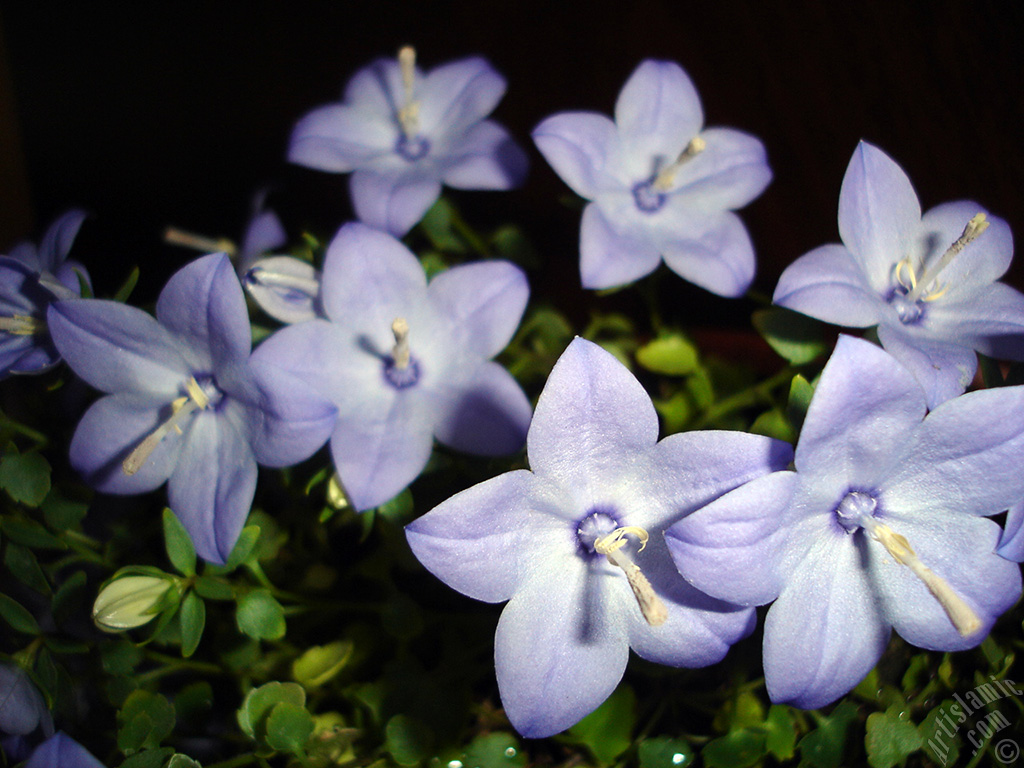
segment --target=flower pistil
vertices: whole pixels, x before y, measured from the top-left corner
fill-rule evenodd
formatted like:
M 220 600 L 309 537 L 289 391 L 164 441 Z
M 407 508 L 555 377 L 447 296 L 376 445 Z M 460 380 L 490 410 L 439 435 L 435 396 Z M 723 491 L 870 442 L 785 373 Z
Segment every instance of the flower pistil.
M 652 626 L 661 626 L 667 619 L 667 609 L 640 568 L 623 549 L 626 543 L 625 536 L 630 535 L 635 536 L 640 544 L 638 552 L 645 548 L 649 537 L 647 531 L 637 526 L 623 526 L 594 541 L 593 548 L 596 553 L 605 555 L 609 562 L 623 570 L 645 620 Z
M 182 431 L 180 425 L 184 418 L 196 410 L 200 410 L 210 407 L 212 401 L 210 397 L 193 375 L 185 384 L 188 395 L 175 399 L 171 404 L 173 414 L 144 439 L 122 462 L 122 471 L 127 475 L 135 475 L 167 434 L 173 429 L 180 435 Z

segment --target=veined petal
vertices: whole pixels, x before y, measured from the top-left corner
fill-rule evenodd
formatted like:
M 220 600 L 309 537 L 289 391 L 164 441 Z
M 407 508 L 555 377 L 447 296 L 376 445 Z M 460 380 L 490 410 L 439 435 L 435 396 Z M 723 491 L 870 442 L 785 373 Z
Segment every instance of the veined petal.
M 532 470 L 575 489 L 581 502 L 598 503 L 604 499 L 594 497 L 595 485 L 603 487 L 630 469 L 630 455 L 651 453 L 658 436 L 658 419 L 650 398 L 635 377 L 610 353 L 593 343 L 577 336 L 557 361 L 540 396 L 528 436 L 528 455 Z
M 986 213 L 988 226 L 978 238 L 969 244 L 942 270 L 938 283 L 949 286 L 945 298 L 953 302 L 963 295 L 969 295 L 999 279 L 1010 266 L 1013 253 L 1013 239 L 1011 230 L 1005 220 L 987 213 L 986 209 L 972 201 L 955 201 L 936 206 L 922 216 L 918 253 L 929 262 L 936 260 L 959 238 L 970 219 L 978 213 Z
M 255 491 L 257 475 L 257 466 L 248 442 L 234 428 L 228 420 L 211 411 L 200 411 L 193 419 L 185 434 L 178 463 L 170 477 L 168 485 L 169 504 L 188 532 L 199 556 L 212 563 L 223 564 L 227 560 L 249 513 Z
M 56 275 L 58 269 L 66 258 L 81 227 L 88 215 L 84 210 L 73 209 L 68 211 L 55 220 L 49 227 L 41 240 L 38 252 L 40 271 L 46 271 Z
M 745 293 L 753 279 L 756 267 L 753 245 L 745 227 L 739 217 L 727 210 L 707 219 L 710 225 L 701 231 L 683 239 L 671 239 L 662 246 L 664 260 L 668 267 L 685 279 L 715 294 L 727 297 L 738 297 Z
M 920 230 L 921 211 L 917 196 L 906 174 L 890 157 L 876 147 L 862 140 L 853 154 L 842 183 L 839 202 L 839 231 L 843 242 L 863 267 L 865 276 L 874 290 L 882 295 L 888 291 L 892 267 L 911 251 Z
M 529 297 L 529 288 L 524 272 L 510 262 L 491 260 L 460 265 L 440 273 L 429 282 L 428 295 L 440 315 L 450 319 L 454 338 L 463 339 L 466 348 L 484 359 L 489 359 L 503 350 L 511 340 L 518 326 Z
M 605 115 L 589 112 L 565 112 L 548 117 L 534 128 L 532 137 L 538 149 L 559 176 L 575 192 L 586 199 L 592 199 L 600 192 L 608 188 L 622 186 L 614 177 L 616 171 L 612 166 L 618 155 L 618 140 L 614 123 Z
M 259 361 L 257 365 L 271 365 L 287 372 L 315 389 L 333 403 L 349 408 L 354 406 L 351 396 L 358 387 L 352 377 L 359 373 L 359 368 L 346 364 L 353 345 L 350 335 L 337 325 L 321 319 L 288 326 L 277 330 L 261 343 L 253 354 L 253 361 Z
M 380 57 L 365 67 L 357 71 L 347 83 L 344 92 L 344 103 L 374 116 L 395 118 L 400 107 L 399 99 L 403 91 L 402 77 L 398 61 L 394 58 Z M 417 67 L 415 80 L 422 80 L 422 73 Z
M 828 483 L 837 494 L 845 493 L 853 485 L 867 488 L 891 472 L 893 462 L 904 454 L 908 437 L 921 422 L 925 411 L 924 394 L 915 379 L 893 357 L 869 342 L 841 334 L 833 353 L 822 374 L 806 416 L 795 454 L 795 464 L 798 471 Z
M 445 185 L 459 189 L 505 190 L 520 186 L 525 179 L 529 163 L 526 153 L 512 138 L 507 130 L 493 121 L 487 120 L 470 127 L 448 150 L 451 154 L 444 159 L 443 181 Z
M 441 181 L 434 176 L 419 170 L 412 171 L 357 169 L 350 178 L 350 190 L 353 204 L 358 217 L 363 222 L 398 237 L 403 236 L 420 220 L 441 194 Z
M 890 627 L 883 617 L 869 578 L 863 566 L 865 539 L 838 535 L 821 537 L 788 579 L 785 589 L 769 610 L 765 622 L 763 655 L 767 690 L 772 701 L 809 709 L 824 706 L 848 692 L 868 674 L 883 653 L 890 635 Z
M 924 390 L 929 408 L 934 408 L 940 404 L 963 393 L 974 377 L 977 367 L 977 357 L 973 349 L 952 342 L 930 338 L 923 333 L 911 335 L 896 323 L 878 325 L 878 338 L 885 350 L 910 371 Z
M 999 513 L 1024 498 L 1024 474 L 1019 470 L 1024 457 L 1024 387 L 1017 386 L 975 391 L 943 403 L 928 415 L 921 426 L 908 436 L 908 451 L 884 485 L 885 507 L 897 510 L 914 510 L 924 514 L 937 506 L 970 515 L 990 515 Z
M 995 554 L 1001 530 L 993 521 L 966 515 L 953 505 L 945 508 L 932 507 L 920 514 L 902 514 L 896 510 L 886 516 L 886 521 L 895 533 L 905 537 L 923 564 L 948 583 L 955 593 L 973 609 L 981 621 L 980 629 L 965 637 L 959 633 L 922 581 L 906 567 L 897 563 L 878 542 L 869 541 L 868 566 L 879 597 L 886 620 L 908 643 L 930 650 L 954 651 L 974 647 L 986 637 L 997 617 L 1013 606 L 1021 593 L 1021 576 L 1019 566 Z
M 1011 507 L 1007 514 L 1005 526 L 1000 538 L 996 552 L 1002 557 L 1014 562 L 1024 562 L 1024 500 Z
M 419 121 L 422 132 L 429 135 L 458 134 L 493 111 L 505 93 L 506 80 L 482 57 L 471 57 L 438 66 L 423 76 L 413 94 L 419 101 Z
M 784 270 L 775 289 L 772 303 L 833 324 L 848 327 L 861 328 L 877 325 L 889 309 L 867 282 L 860 263 L 843 245 L 829 244 L 817 248 L 803 255 Z
M 251 330 L 243 292 L 234 270 L 226 254 L 218 253 L 201 257 L 189 263 L 172 276 L 161 292 L 156 305 L 156 316 L 160 323 L 180 336 L 184 351 L 196 369 L 202 370 L 206 364 L 214 369 L 237 367 L 244 364 L 251 352 Z
M 628 657 L 628 643 L 620 612 L 609 609 L 609 578 L 593 570 L 573 554 L 540 559 L 535 565 L 527 581 L 508 603 L 501 615 L 495 635 L 495 666 L 501 700 L 507 716 L 517 731 L 527 738 L 547 737 L 570 727 L 599 706 L 613 691 L 622 677 Z
M 665 536 L 668 548 L 679 572 L 689 583 L 710 595 L 742 605 L 761 605 L 776 599 L 789 576 L 779 568 L 790 533 L 787 527 L 789 510 L 797 480 L 797 473 L 780 471 L 752 480 L 687 516 L 666 530 Z
M 178 396 L 180 389 L 191 372 L 190 366 L 183 356 L 181 346 L 166 328 L 142 310 L 112 301 L 89 299 L 74 299 L 52 303 L 47 312 L 47 323 L 53 343 L 75 373 L 95 388 L 105 392 L 137 392 L 168 401 Z
M 525 442 L 532 413 L 530 402 L 517 382 L 505 369 L 495 362 L 486 362 L 479 366 L 470 379 L 455 386 L 434 386 L 432 394 L 437 394 L 440 401 L 436 403 L 437 421 L 433 433 L 441 443 L 462 451 L 479 455 L 496 456 L 508 455 L 519 450 Z
M 395 118 L 367 110 L 363 105 L 331 104 L 314 109 L 303 117 L 294 127 L 290 139 L 287 157 L 290 162 L 323 171 L 342 173 L 348 173 L 394 151 L 400 130 Z
M 938 338 L 979 351 L 989 356 L 1001 359 L 1024 360 L 1024 294 L 1003 283 L 993 283 L 960 301 L 948 300 L 939 300 L 930 304 L 927 309 L 928 330 Z
M 584 209 L 581 225 L 580 248 L 581 257 L 580 266 L 582 286 L 589 289 L 602 289 L 630 283 L 653 272 L 661 262 L 661 253 L 649 238 L 618 232 L 597 204 L 591 203 Z
M 759 196 L 771 181 L 772 173 L 767 161 L 764 145 L 760 140 L 739 130 L 728 128 L 709 128 L 699 134 L 706 143 L 705 148 L 683 164 L 675 175 L 673 198 L 677 198 L 688 207 L 696 211 L 715 212 L 740 208 Z
M 647 59 L 636 68 L 620 91 L 615 107 L 615 121 L 626 152 L 629 156 L 648 159 L 660 156 L 666 165 L 674 161 L 687 144 L 701 129 L 704 118 L 699 96 L 687 73 L 676 62 Z

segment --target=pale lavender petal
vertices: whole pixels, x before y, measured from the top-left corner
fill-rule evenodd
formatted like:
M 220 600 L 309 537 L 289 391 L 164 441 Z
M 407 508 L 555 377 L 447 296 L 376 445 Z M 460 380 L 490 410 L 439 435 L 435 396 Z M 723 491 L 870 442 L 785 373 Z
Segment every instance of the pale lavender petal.
M 803 255 L 783 271 L 775 290 L 772 303 L 833 324 L 857 328 L 870 327 L 878 324 L 890 309 L 868 283 L 857 259 L 842 245 L 828 244 L 817 248 Z
M 280 247 L 287 242 L 287 235 L 279 218 L 274 211 L 264 210 L 253 216 L 246 228 L 239 250 L 239 272 L 244 273 L 258 256 Z
M 517 382 L 505 369 L 495 362 L 484 362 L 468 381 L 447 388 L 443 382 L 434 388 L 441 400 L 435 404 L 437 423 L 433 434 L 442 443 L 458 450 L 479 455 L 500 456 L 516 452 L 523 446 L 531 420 L 532 410 L 529 400 Z
M 523 271 L 509 262 L 493 260 L 478 262 L 457 266 L 440 273 L 430 281 L 428 295 L 440 314 L 450 320 L 454 339 L 465 340 L 461 346 L 482 358 L 491 358 L 503 350 L 511 340 L 518 326 L 529 297 L 529 288 Z
M 986 213 L 989 226 L 977 239 L 967 245 L 942 271 L 938 279 L 938 284 L 949 286 L 944 298 L 955 301 L 962 295 L 969 295 L 986 287 L 1001 277 L 1009 267 L 1013 256 L 1013 239 L 1011 230 L 1005 220 L 987 213 L 986 209 L 972 201 L 955 201 L 936 206 L 923 215 L 921 225 L 921 254 L 928 254 L 928 263 L 938 259 L 960 237 L 969 221 L 978 213 Z
M 526 153 L 512 138 L 507 129 L 490 120 L 478 123 L 459 136 L 457 141 L 450 149 L 451 155 L 444 159 L 443 184 L 458 189 L 504 190 L 520 186 L 525 179 L 529 163 Z
M 347 173 L 392 153 L 401 132 L 395 118 L 376 114 L 359 105 L 332 104 L 317 108 L 304 116 L 295 126 L 291 135 L 288 152 L 288 160 L 294 163 L 327 172 Z
M 584 198 L 593 199 L 599 192 L 622 185 L 614 177 L 615 170 L 611 166 L 617 154 L 618 140 L 614 123 L 605 115 L 589 112 L 565 112 L 548 117 L 534 128 L 532 137 L 542 155 L 566 184 L 575 192 Z
M 56 275 L 58 269 L 66 258 L 81 227 L 88 215 L 85 211 L 73 209 L 63 214 L 50 225 L 40 242 L 38 256 L 41 269 Z
M 60 359 L 58 352 L 44 336 L 27 335 L 26 336 L 4 334 L 0 334 L 0 377 L 4 377 L 8 374 L 29 374 L 40 373 L 54 366 Z
M 0 733 L 14 735 L 28 735 L 42 723 L 49 722 L 49 727 L 52 733 L 52 722 L 46 705 L 39 691 L 23 669 L 12 664 L 0 663 Z
M 650 398 L 635 377 L 611 354 L 592 342 L 576 337 L 557 361 L 540 396 L 528 436 L 528 453 L 531 469 L 575 489 L 578 499 L 592 502 L 591 489 L 594 485 L 610 482 L 612 476 L 629 470 L 628 456 L 646 453 L 652 450 L 658 435 L 658 419 Z
M 929 409 L 963 393 L 974 377 L 977 367 L 977 357 L 973 349 L 939 339 L 931 339 L 923 333 L 912 334 L 895 324 L 881 324 L 877 331 L 879 340 L 884 348 L 914 375 L 925 392 Z
M 88 299 L 76 299 L 50 304 L 47 316 L 48 328 L 56 347 L 75 373 L 95 388 L 108 392 L 129 391 L 148 394 L 167 400 L 177 397 L 191 371 L 182 354 L 181 346 L 167 329 L 142 310 L 112 301 Z
M 284 323 L 297 323 L 316 318 L 317 314 L 320 283 L 318 274 L 311 263 L 289 256 L 272 256 L 255 261 L 242 277 L 245 287 L 256 302 L 268 315 Z
M 583 288 L 602 289 L 630 283 L 654 271 L 661 262 L 661 255 L 658 248 L 647 238 L 618 232 L 602 212 L 598 205 L 593 203 L 586 206 L 582 217 L 580 243 L 581 260 L 579 264 Z
M 662 249 L 665 262 L 669 268 L 685 279 L 715 294 L 727 297 L 738 297 L 745 293 L 753 279 L 756 265 L 752 242 L 742 221 L 733 213 L 726 211 L 708 217 L 709 226 L 697 236 L 671 240 L 663 245 Z
M 115 494 L 133 494 L 151 491 L 163 484 L 173 472 L 178 460 L 183 437 L 171 429 L 134 475 L 128 475 L 123 472 L 122 463 L 158 426 L 172 416 L 172 408 L 169 402 L 157 403 L 134 394 L 116 394 L 101 398 L 89 408 L 78 423 L 69 450 L 71 464 L 91 486 L 103 492 Z
M 352 376 L 359 373 L 359 368 L 350 365 L 351 359 L 347 353 L 353 347 L 350 335 L 337 325 L 320 319 L 293 325 L 279 329 L 261 343 L 253 354 L 253 360 L 282 369 L 294 377 L 308 384 L 336 404 L 354 407 L 353 395 L 360 379 L 353 380 Z
M 806 416 L 795 454 L 795 465 L 799 471 L 831 485 L 838 495 L 848 490 L 850 483 L 870 485 L 892 471 L 892 462 L 905 453 L 907 437 L 920 423 L 925 411 L 924 393 L 913 377 L 893 357 L 869 342 L 841 334 L 834 351 L 822 374 Z
M 394 170 L 381 171 L 361 168 L 354 172 L 350 178 L 350 190 L 353 204 L 358 217 L 363 222 L 399 237 L 407 233 L 423 216 L 440 195 L 441 181 L 426 172 L 412 169 L 408 171 Z
M 797 481 L 797 474 L 792 472 L 775 472 L 746 483 L 686 517 L 668 529 L 665 534 L 668 548 L 679 572 L 689 583 L 711 595 L 738 604 L 752 606 L 768 603 L 778 596 L 790 575 L 779 568 L 790 532 L 786 525 L 791 522 L 788 513 Z
M 986 637 L 997 617 L 1013 606 L 1021 593 L 1021 576 L 1019 566 L 994 554 L 1001 530 L 993 521 L 965 515 L 954 507 L 931 507 L 925 514 L 904 514 L 894 511 L 886 516 L 884 522 L 906 539 L 923 564 L 946 582 L 974 611 L 981 621 L 980 629 L 965 637 L 957 631 L 938 602 L 923 583 L 906 567 L 898 564 L 878 542 L 869 541 L 870 553 L 868 566 L 879 596 L 884 616 L 900 636 L 915 646 L 931 650 L 952 651 L 975 647 Z
M 922 425 L 904 438 L 908 443 L 905 457 L 893 470 L 885 485 L 884 499 L 886 507 L 898 510 L 915 510 L 928 515 L 933 508 L 951 509 L 966 515 L 991 515 L 1004 511 L 1024 497 L 1024 473 L 1020 470 L 1024 455 L 1024 387 L 1005 387 L 972 392 L 944 403 L 929 414 Z
M 989 356 L 1001 359 L 1024 360 L 1024 294 L 1003 283 L 992 283 L 968 298 L 958 301 L 942 299 L 930 303 L 926 309 L 927 328 L 937 337 L 981 352 Z
M 23 768 L 104 768 L 103 764 L 98 760 L 82 746 L 62 732 L 58 732 L 38 746 L 25 764 Z
M 242 366 L 251 352 L 251 330 L 243 292 L 237 276 L 226 254 L 214 253 L 194 260 L 178 271 L 170 278 L 161 292 L 156 305 L 156 316 L 160 323 L 177 335 L 185 353 L 197 370 L 201 371 L 207 366 L 217 369 Z
M 769 610 L 765 622 L 763 651 L 766 682 L 769 696 L 774 703 L 785 703 L 805 709 L 819 708 L 847 693 L 869 673 L 885 650 L 890 634 L 890 627 L 883 617 L 869 578 L 863 566 L 865 539 L 838 533 L 817 540 L 813 548 L 790 576 L 782 593 Z
M 698 94 L 688 75 L 678 64 L 668 61 L 644 60 L 634 71 L 620 92 L 615 107 L 615 121 L 626 152 L 631 156 L 639 158 L 661 157 L 664 165 L 673 162 L 691 139 L 696 136 L 703 124 L 703 114 Z
M 888 155 L 869 143 L 861 140 L 851 159 L 841 187 L 839 205 L 839 231 L 843 242 L 862 265 L 867 278 L 876 292 L 883 294 L 887 291 L 893 266 L 911 251 L 920 230 L 921 211 L 917 196 L 906 174 Z
M 706 143 L 705 149 L 684 163 L 675 175 L 673 199 L 678 199 L 693 211 L 717 212 L 723 210 L 734 210 L 747 204 L 760 195 L 771 181 L 772 173 L 767 161 L 765 149 L 761 141 L 747 133 L 729 128 L 709 128 L 699 134 Z
M 397 58 L 388 58 L 380 57 L 355 73 L 346 85 L 344 92 L 344 102 L 374 116 L 397 119 L 397 112 L 400 107 L 398 100 L 404 92 L 401 73 Z M 416 68 L 416 80 L 421 80 L 423 74 Z
M 539 560 L 534 563 L 528 580 L 516 593 L 502 612 L 495 636 L 495 667 L 501 700 L 507 716 L 516 730 L 527 738 L 547 737 L 570 727 L 599 706 L 614 690 L 623 674 L 628 656 L 626 632 L 620 612 L 608 610 L 608 580 L 589 571 L 585 563 L 573 553 Z
M 185 434 L 178 463 L 170 477 L 168 485 L 169 504 L 188 532 L 199 556 L 212 563 L 223 564 L 227 560 L 249 513 L 256 487 L 257 465 L 248 443 L 227 420 L 212 411 L 203 411 L 196 414 Z
M 515 470 L 481 483 L 453 496 L 404 528 L 414 556 L 432 573 L 450 587 L 475 599 L 494 603 L 510 599 L 531 569 L 531 561 L 544 537 L 565 526 L 564 522 L 536 509 L 536 497 L 542 486 L 527 470 Z
M 1000 538 L 996 552 L 1001 556 L 1013 562 L 1024 562 L 1024 502 L 1017 502 L 1007 513 L 1004 530 Z
M 441 65 L 431 70 L 416 84 L 414 96 L 419 102 L 419 125 L 422 132 L 429 135 L 457 134 L 491 113 L 500 101 L 506 89 L 505 79 L 483 58 L 473 57 Z

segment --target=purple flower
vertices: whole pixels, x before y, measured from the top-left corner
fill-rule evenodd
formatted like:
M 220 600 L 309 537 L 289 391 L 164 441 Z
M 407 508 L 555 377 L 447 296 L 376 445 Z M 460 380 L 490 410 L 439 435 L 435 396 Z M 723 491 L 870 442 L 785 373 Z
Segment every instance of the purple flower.
M 772 179 L 762 143 L 756 138 L 730 128 L 703 128 L 704 117 L 698 94 L 684 70 L 674 62 L 646 60 L 639 65 L 620 92 L 615 108 L 615 121 L 594 112 L 565 112 L 546 118 L 532 132 L 538 148 L 559 175 L 576 193 L 592 202 L 583 211 L 580 240 L 582 286 L 597 289 L 630 283 L 654 271 L 662 259 L 676 274 L 716 294 L 732 297 L 744 294 L 754 276 L 755 262 L 753 247 L 745 227 L 733 212 L 758 196 Z
M 1024 386 L 983 390 L 948 401 L 926 415 L 926 401 L 919 383 L 893 357 L 869 342 L 842 335 L 810 403 L 795 454 L 795 469 L 760 478 L 677 523 L 666 533 L 667 544 L 683 577 L 718 598 L 750 606 L 774 602 L 766 617 L 763 652 L 768 693 L 773 701 L 808 708 L 822 707 L 852 689 L 880 659 L 893 627 L 907 642 L 926 649 L 950 651 L 974 647 L 983 639 L 998 616 L 1014 604 L 1021 592 L 1020 568 L 995 554 L 1001 528 L 983 516 L 999 513 L 1024 495 Z
M 922 216 L 919 201 L 906 174 L 888 155 L 862 140 L 851 158 L 840 192 L 838 221 L 842 244 L 824 245 L 802 256 L 782 273 L 773 302 L 832 324 L 861 328 L 876 326 L 881 345 L 909 369 L 926 390 L 929 408 L 964 392 L 977 368 L 976 350 L 993 357 L 1024 360 L 1024 295 L 997 280 L 1009 267 L 1013 253 L 1012 237 L 1007 224 L 970 201 L 951 202 L 935 207 Z
M 755 626 L 753 612 L 709 597 L 678 577 L 661 534 L 665 527 L 739 485 L 785 466 L 792 455 L 789 446 L 764 437 L 733 432 L 695 432 L 672 435 L 658 442 L 658 420 L 650 399 L 639 383 L 608 351 L 577 337 L 557 361 L 537 405 L 527 441 L 531 471 L 519 470 L 500 475 L 454 496 L 405 528 L 412 551 L 427 569 L 457 591 L 486 602 L 509 601 L 499 620 L 495 641 L 495 667 L 503 705 L 512 724 L 525 737 L 542 737 L 564 730 L 593 710 L 613 691 L 625 670 L 629 648 L 645 659 L 674 666 L 699 667 L 715 663 Z
M 254 495 L 258 463 L 282 467 L 305 459 L 327 439 L 336 414 L 332 406 L 301 381 L 250 355 L 251 334 L 243 293 L 225 254 L 211 254 L 191 262 L 172 276 L 158 298 L 155 318 L 142 311 L 116 302 L 81 299 L 53 303 L 47 316 L 55 344 L 76 374 L 107 394 L 90 407 L 77 427 L 70 449 L 71 463 L 97 490 L 124 495 L 151 491 L 167 481 L 170 505 L 190 533 L 200 557 L 219 564 L 226 560 L 246 519 Z
M 53 724 L 51 716 L 42 695 L 23 669 L 12 664 L 2 663 L 0 667 L 0 733 L 16 736 L 28 735 L 41 726 L 45 735 L 50 736 L 53 732 Z
M 288 154 L 289 161 L 328 172 L 351 173 L 350 192 L 359 219 L 400 237 L 418 222 L 439 196 L 442 183 L 453 188 L 504 190 L 520 185 L 527 170 L 527 157 L 502 126 L 485 118 L 496 106 L 505 92 L 506 82 L 483 58 L 468 58 L 446 64 L 424 73 L 415 66 L 415 50 L 405 46 L 396 60 L 380 58 L 355 74 L 346 87 L 342 103 L 319 107 L 302 118 L 294 128 Z
M 428 286 L 424 270 L 414 255 L 393 237 L 360 223 L 344 225 L 327 249 L 322 278 L 322 303 L 327 319 L 292 325 L 277 331 L 259 347 L 255 355 L 283 367 L 316 388 L 338 406 L 338 419 L 330 442 L 334 464 L 351 501 L 358 510 L 370 509 L 392 498 L 419 475 L 430 456 L 434 437 L 450 447 L 476 454 L 501 455 L 517 451 L 523 444 L 531 413 L 529 401 L 511 375 L 491 359 L 507 345 L 517 327 L 529 296 L 525 276 L 515 265 L 501 261 L 483 261 L 455 267 L 435 276 Z
M 65 259 L 87 214 L 76 209 L 66 213 L 51 224 L 38 248 L 28 241 L 17 244 L 6 257 L 0 257 L 0 379 L 9 374 L 40 373 L 58 363 L 60 357 L 50 338 L 45 322 L 46 308 L 55 298 L 69 298 L 80 295 L 82 281 L 89 285 L 89 275 L 80 263 Z
M 37 747 L 23 768 L 104 768 L 103 764 L 77 742 L 62 732 L 56 733 Z

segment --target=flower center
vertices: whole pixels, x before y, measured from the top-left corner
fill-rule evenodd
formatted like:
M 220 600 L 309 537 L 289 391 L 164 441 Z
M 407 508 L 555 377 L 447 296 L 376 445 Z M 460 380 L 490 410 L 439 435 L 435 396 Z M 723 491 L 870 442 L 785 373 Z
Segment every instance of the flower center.
M 392 330 L 395 340 L 391 355 L 385 358 L 384 365 L 384 374 L 387 381 L 397 389 L 404 389 L 417 383 L 420 377 L 420 367 L 418 361 L 412 357 L 408 340 L 409 332 L 408 322 L 400 316 L 392 322 Z
M 45 333 L 46 325 L 44 321 L 27 315 L 16 314 L 9 316 L 0 316 L 0 331 L 20 336 L 28 336 Z
M 625 536 L 634 536 L 640 544 L 636 555 L 645 548 L 649 538 L 647 531 L 637 526 L 626 526 L 615 529 L 610 533 L 595 540 L 593 546 L 595 552 L 605 556 L 611 564 L 623 570 L 644 619 L 651 626 L 659 626 L 665 623 L 668 616 L 666 607 L 651 585 L 649 581 L 625 549 L 627 542 Z
M 395 150 L 403 159 L 410 162 L 414 162 L 422 158 L 427 155 L 430 149 L 430 144 L 429 140 L 419 134 L 409 135 L 403 132 L 396 141 Z
M 852 533 L 864 526 L 863 519 L 873 517 L 877 506 L 877 501 L 871 494 L 859 491 L 853 491 L 847 493 L 836 508 L 835 514 L 840 524 L 848 533 Z
M 635 203 L 638 209 L 646 213 L 653 213 L 661 209 L 664 205 L 666 201 L 666 195 L 662 192 L 657 191 L 654 187 L 654 181 L 645 181 L 637 184 L 633 187 L 632 191 Z
M 606 511 L 593 511 L 578 524 L 577 535 L 579 543 L 585 554 L 590 555 L 597 554 L 594 545 L 597 540 L 613 532 L 619 525 L 618 520 Z

